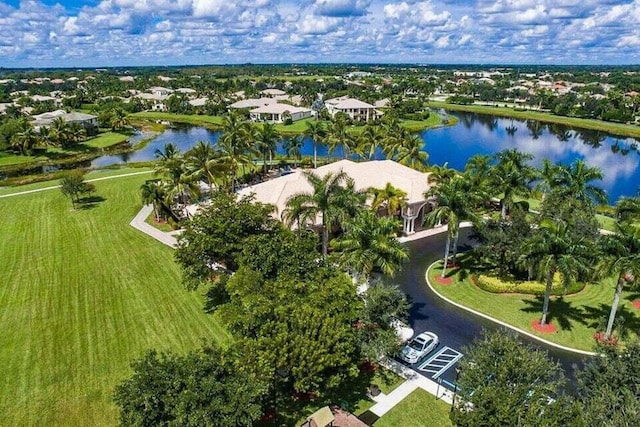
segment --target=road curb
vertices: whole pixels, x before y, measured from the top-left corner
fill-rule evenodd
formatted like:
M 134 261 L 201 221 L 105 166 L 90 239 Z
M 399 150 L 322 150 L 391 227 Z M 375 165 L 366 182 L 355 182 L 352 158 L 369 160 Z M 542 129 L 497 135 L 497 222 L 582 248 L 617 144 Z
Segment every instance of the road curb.
M 507 323 L 480 312 L 465 306 L 446 297 L 437 292 L 429 280 L 429 272 L 438 261 L 436 261 L 428 267 L 425 273 L 425 280 L 430 289 L 440 298 L 450 304 L 481 317 L 508 328 L 528 337 L 536 340 L 550 346 L 566 351 L 594 357 L 598 353 L 576 349 L 551 342 Z

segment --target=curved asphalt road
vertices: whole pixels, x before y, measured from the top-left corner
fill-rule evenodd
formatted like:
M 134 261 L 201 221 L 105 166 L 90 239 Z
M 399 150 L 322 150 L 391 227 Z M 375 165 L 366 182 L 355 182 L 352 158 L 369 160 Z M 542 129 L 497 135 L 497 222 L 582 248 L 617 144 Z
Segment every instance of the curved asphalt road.
M 499 325 L 449 304 L 441 299 L 430 290 L 425 281 L 425 272 L 429 265 L 443 256 L 446 233 L 436 235 L 406 243 L 410 253 L 410 260 L 403 270 L 394 280 L 407 295 L 412 304 L 409 315 L 409 322 L 416 334 L 426 330 L 435 332 L 439 336 L 441 345 L 445 345 L 461 351 L 463 347 L 471 344 L 475 338 L 480 336 L 482 329 L 497 329 Z M 572 379 L 574 370 L 572 365 L 579 364 L 584 360 L 585 356 L 565 351 L 549 346 L 527 337 L 521 336 L 521 340 L 532 344 L 548 351 L 551 357 L 560 362 L 567 376 Z M 461 229 L 459 250 L 469 249 L 471 241 L 468 237 L 472 229 Z

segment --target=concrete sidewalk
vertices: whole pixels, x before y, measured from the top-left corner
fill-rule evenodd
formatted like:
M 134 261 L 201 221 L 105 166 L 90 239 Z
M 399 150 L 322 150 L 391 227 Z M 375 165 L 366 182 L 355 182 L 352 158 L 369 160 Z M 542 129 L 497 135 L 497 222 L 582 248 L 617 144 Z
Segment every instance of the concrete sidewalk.
M 174 236 L 175 232 L 163 232 L 154 227 L 146 222 L 146 218 L 153 213 L 153 205 L 145 205 L 131 221 L 130 225 L 136 229 L 150 236 L 164 244 L 173 248 L 177 248 L 177 240 Z
M 440 399 L 449 404 L 453 403 L 453 393 L 449 390 L 434 381 L 427 378 L 408 367 L 392 359 L 387 359 L 380 363 L 381 365 L 407 380 L 387 395 L 382 394 L 373 399 L 377 402 L 370 410 L 374 414 L 381 417 L 389 411 L 406 397 L 418 388 L 422 389 L 434 395 L 434 399 Z

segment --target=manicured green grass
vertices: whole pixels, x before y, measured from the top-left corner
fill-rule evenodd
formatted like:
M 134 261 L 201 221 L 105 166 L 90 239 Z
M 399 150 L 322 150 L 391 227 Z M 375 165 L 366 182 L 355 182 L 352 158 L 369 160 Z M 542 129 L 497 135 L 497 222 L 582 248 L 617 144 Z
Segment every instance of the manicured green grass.
M 129 362 L 150 348 L 169 349 L 182 352 L 200 346 L 203 339 L 227 344 L 230 337 L 214 316 L 203 314 L 203 296 L 197 292 L 188 292 L 181 286 L 179 269 L 173 258 L 173 250 L 132 228 L 128 224 L 140 207 L 139 188 L 148 175 L 129 177 L 96 182 L 96 195 L 104 199 L 83 210 L 72 211 L 70 202 L 55 190 L 0 199 L 1 266 L 0 275 L 0 425 L 114 425 L 117 421 L 117 409 L 112 402 L 113 387 L 130 374 Z
M 134 118 L 149 120 L 160 120 L 190 124 L 195 125 L 213 125 L 217 127 L 222 125 L 223 121 L 222 116 L 192 115 L 175 114 L 163 112 L 137 112 L 130 115 Z
M 617 222 L 615 219 L 605 215 L 597 214 L 596 213 L 596 218 L 601 228 L 608 231 L 617 231 L 616 226 Z
M 88 172 L 85 177 L 88 180 L 124 175 L 134 173 L 147 172 L 149 175 L 142 175 L 145 179 L 149 179 L 151 176 L 152 169 L 148 168 L 139 168 L 126 167 L 118 169 L 102 169 Z M 60 184 L 58 179 L 43 181 L 25 185 L 9 187 L 0 187 L 0 195 L 18 193 L 30 190 L 54 187 Z
M 471 112 L 483 114 L 489 114 L 497 116 L 527 120 L 535 120 L 543 122 L 566 125 L 571 127 L 596 130 L 610 133 L 615 135 L 631 137 L 640 137 L 640 127 L 636 125 L 631 125 L 601 121 L 599 120 L 560 116 L 549 113 L 533 111 L 521 111 L 510 108 L 476 105 L 467 105 L 451 104 L 443 102 L 431 101 L 427 104 L 432 107 L 455 111 Z
M 557 328 L 557 333 L 541 334 L 533 330 L 530 322 L 541 317 L 543 297 L 514 294 L 495 294 L 484 291 L 475 286 L 468 277 L 468 271 L 454 270 L 446 274 L 454 280 L 453 285 L 443 286 L 436 282 L 435 276 L 441 273 L 441 261 L 430 268 L 428 277 L 435 291 L 456 302 L 548 340 L 569 347 L 589 351 L 593 350 L 595 333 L 602 330 L 602 323 L 609 313 L 614 291 L 614 280 L 608 279 L 596 284 L 588 284 L 583 291 L 570 296 L 560 297 L 551 297 L 549 319 Z M 632 306 L 632 302 L 640 297 L 637 292 L 624 292 L 618 311 L 618 316 L 626 318 L 624 331 L 628 334 L 624 339 L 636 336 L 640 326 L 640 312 Z
M 128 140 L 129 136 L 120 133 L 114 132 L 107 132 L 99 134 L 99 135 L 82 143 L 88 147 L 97 148 L 105 148 L 122 143 Z
M 422 389 L 417 389 L 404 399 L 378 420 L 375 424 L 376 427 L 392 427 L 401 426 L 424 427 L 439 427 L 452 426 L 449 416 L 450 406 L 441 400 L 436 400 L 434 396 Z
M 43 156 L 24 156 L 15 154 L 2 153 L 0 156 L 0 166 L 18 165 L 30 163 L 40 160 L 46 160 L 47 158 Z

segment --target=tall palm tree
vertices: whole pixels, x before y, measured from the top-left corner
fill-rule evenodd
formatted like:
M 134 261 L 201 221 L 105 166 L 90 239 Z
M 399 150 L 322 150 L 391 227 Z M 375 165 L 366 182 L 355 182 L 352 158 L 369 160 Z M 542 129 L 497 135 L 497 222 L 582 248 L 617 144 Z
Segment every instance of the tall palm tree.
M 41 144 L 46 147 L 52 145 L 54 145 L 52 136 L 51 132 L 49 128 L 44 126 L 41 126 L 38 130 L 38 137 Z
M 111 127 L 113 131 L 117 130 L 121 130 L 130 124 L 127 112 L 123 108 L 117 107 L 112 109 L 111 119 L 110 121 Z
M 534 158 L 532 154 L 523 153 L 515 149 L 507 149 L 496 154 L 497 164 L 494 170 L 492 186 L 497 193 L 502 194 L 501 205 L 502 203 L 501 215 L 501 219 L 505 220 L 508 211 L 512 208 L 516 196 L 528 197 L 531 191 L 530 186 L 531 182 L 535 180 L 537 176 L 537 171 L 527 163 Z
M 208 142 L 198 141 L 195 146 L 190 149 L 186 152 L 184 157 L 186 169 L 195 179 L 206 179 L 210 191 L 212 191 L 216 179 L 218 175 L 219 158 L 216 149 Z
M 521 262 L 531 263 L 537 272 L 538 277 L 543 278 L 546 284 L 540 325 L 544 327 L 547 323 L 549 310 L 549 302 L 555 274 L 560 272 L 565 288 L 582 276 L 586 275 L 590 269 L 590 262 L 589 249 L 584 239 L 578 239 L 574 237 L 568 224 L 558 221 L 543 219 L 535 233 L 523 246 L 523 252 L 521 256 Z
M 471 157 L 467 162 L 465 166 L 465 172 L 468 176 L 473 186 L 485 189 L 489 188 L 493 166 L 491 156 L 478 154 Z
M 542 193 L 542 200 L 544 200 L 548 194 L 557 189 L 561 186 L 560 173 L 561 167 L 553 164 L 550 160 L 544 158 L 539 174 L 539 180 L 536 186 L 536 190 Z
M 326 141 L 330 153 L 334 153 L 340 145 L 342 146 L 343 156 L 345 159 L 349 149 L 348 143 L 347 124 L 345 117 L 337 113 L 336 116 L 330 124 L 328 128 L 328 136 Z
M 396 149 L 393 158 L 399 163 L 419 171 L 425 171 L 427 167 L 429 157 L 427 152 L 423 150 L 425 143 L 419 135 L 415 134 L 409 134 L 402 142 L 400 146 Z
M 269 169 L 267 161 L 268 156 L 270 165 L 274 153 L 275 153 L 277 142 L 280 138 L 280 135 L 273 123 L 264 123 L 261 128 L 260 127 L 256 133 L 257 150 L 263 154 L 263 171 L 266 175 Z
M 563 195 L 570 197 L 584 203 L 589 203 L 594 202 L 598 204 L 603 204 L 607 203 L 607 197 L 605 192 L 600 188 L 590 184 L 591 181 L 598 180 L 602 180 L 604 176 L 601 170 L 596 167 L 590 167 L 582 160 L 577 160 L 569 166 L 563 166 L 558 169 L 558 179 Z
M 50 131 L 52 138 L 56 143 L 60 147 L 66 147 L 69 143 L 71 139 L 68 123 L 62 117 L 58 117 L 54 119 L 50 126 Z
M 141 198 L 144 205 L 153 204 L 154 214 L 156 221 L 160 221 L 160 213 L 166 196 L 161 182 L 157 181 L 147 181 L 140 187 L 141 193 Z
M 161 161 L 167 161 L 180 158 L 182 154 L 175 144 L 171 143 L 165 143 L 164 148 L 157 148 L 154 152 L 154 156 Z
M 288 156 L 294 158 L 294 167 L 297 168 L 298 163 L 301 159 L 301 150 L 304 145 L 304 141 L 301 135 L 296 135 L 296 136 L 286 139 L 284 143 L 284 147 Z
M 82 141 L 86 138 L 87 132 L 85 128 L 81 124 L 77 122 L 71 122 L 68 127 L 70 140 L 74 142 L 74 143 L 78 143 Z
M 15 133 L 11 139 L 11 143 L 13 147 L 19 151 L 22 155 L 26 155 L 30 154 L 33 148 L 39 140 L 38 135 L 35 131 L 32 125 L 26 120 L 21 120 L 19 127 L 19 131 Z
M 331 242 L 332 247 L 340 252 L 339 259 L 341 264 L 349 268 L 358 282 L 361 277 L 367 283 L 373 270 L 377 269 L 387 276 L 393 277 L 400 268 L 403 262 L 408 259 L 407 249 L 396 239 L 399 222 L 394 219 L 377 217 L 373 211 L 364 210 L 359 212 L 357 216 L 350 221 L 345 233 L 339 238 Z
M 425 194 L 425 197 L 436 197 L 436 205 L 434 209 L 426 215 L 425 220 L 426 225 L 433 227 L 437 224 L 447 222 L 447 233 L 445 246 L 444 261 L 441 277 L 445 277 L 448 264 L 451 245 L 453 239 L 453 246 L 452 263 L 456 261 L 460 222 L 467 220 L 477 221 L 476 211 L 484 199 L 477 189 L 473 187 L 467 175 L 461 175 L 449 181 L 433 187 Z
M 251 162 L 251 156 L 254 152 L 254 147 L 253 140 L 254 136 L 252 126 L 247 123 L 243 123 L 240 117 L 236 114 L 231 113 L 223 118 L 223 133 L 218 142 L 218 147 L 220 151 L 221 162 L 227 165 L 229 171 L 230 177 L 228 181 L 232 182 L 234 187 L 237 185 L 237 175 L 240 167 L 244 167 Z
M 626 286 L 630 286 L 637 285 L 640 280 L 640 227 L 632 225 L 619 223 L 617 226 L 617 233 L 604 236 L 600 239 L 600 252 L 602 256 L 597 268 L 598 271 L 607 275 L 617 275 L 617 283 L 605 333 L 605 340 L 610 339 L 615 318 L 622 292 Z
M 447 183 L 456 177 L 457 173 L 456 170 L 448 167 L 448 162 L 445 162 L 442 166 L 434 165 L 429 168 L 429 175 L 427 181 L 429 184 L 436 185 Z
M 372 211 L 377 211 L 380 207 L 384 206 L 389 217 L 395 216 L 399 210 L 407 205 L 407 193 L 402 190 L 395 187 L 388 182 L 383 189 L 371 188 L 367 192 L 373 196 L 371 204 Z
M 312 172 L 304 172 L 304 176 L 312 186 L 312 191 L 293 195 L 286 202 L 287 209 L 282 213 L 285 220 L 290 226 L 297 220 L 299 229 L 308 221 L 314 222 L 319 214 L 321 218 L 322 250 L 323 257 L 327 257 L 330 230 L 349 219 L 349 215 L 353 196 L 343 185 L 348 179 L 348 175 L 341 171 L 335 174 L 329 173 L 322 177 Z
M 327 135 L 327 131 L 322 122 L 318 121 L 310 121 L 306 123 L 306 128 L 304 132 L 304 135 L 312 139 L 313 143 L 313 161 L 314 169 L 318 168 L 317 167 L 317 144 L 324 144 L 325 139 Z
M 367 124 L 357 141 L 357 143 L 353 151 L 362 158 L 366 160 L 373 160 L 375 157 L 377 148 L 384 137 L 382 127 L 370 124 Z
M 620 222 L 631 223 L 640 221 L 640 195 L 635 197 L 624 197 L 618 200 L 616 209 L 617 217 Z

